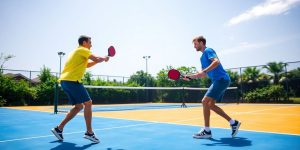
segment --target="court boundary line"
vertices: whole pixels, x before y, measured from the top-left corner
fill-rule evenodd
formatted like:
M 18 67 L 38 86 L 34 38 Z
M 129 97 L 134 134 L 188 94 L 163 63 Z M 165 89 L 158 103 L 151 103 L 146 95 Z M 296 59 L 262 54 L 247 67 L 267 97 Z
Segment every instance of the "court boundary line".
M 268 111 L 269 110 L 280 109 L 294 107 L 298 107 L 296 106 L 283 106 L 281 107 L 275 108 L 271 108 L 258 110 L 245 112 L 235 113 L 238 114 L 250 114 L 258 112 Z
M 94 129 L 94 131 L 99 131 L 108 130 L 121 128 L 125 128 L 139 126 L 147 125 L 156 124 L 152 122 L 148 122 L 146 123 L 134 124 L 132 125 L 118 126 L 111 127 L 98 129 Z M 0 140 L 0 143 L 4 143 L 17 141 L 28 140 L 39 138 L 53 137 L 51 136 L 56 137 L 52 134 L 48 134 L 50 135 L 36 136 L 30 137 L 20 138 L 5 140 Z M 64 135 L 68 135 L 81 133 L 85 133 L 87 131 L 79 131 L 75 132 L 71 132 L 63 133 Z

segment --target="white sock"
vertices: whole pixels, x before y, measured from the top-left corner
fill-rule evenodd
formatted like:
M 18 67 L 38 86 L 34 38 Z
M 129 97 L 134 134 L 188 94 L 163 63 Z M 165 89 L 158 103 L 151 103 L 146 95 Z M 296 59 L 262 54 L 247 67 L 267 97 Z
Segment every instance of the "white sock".
M 205 131 L 210 132 L 210 128 L 205 126 L 204 130 L 205 128 Z
M 236 122 L 234 121 L 236 120 L 232 119 L 228 122 L 232 125 Z

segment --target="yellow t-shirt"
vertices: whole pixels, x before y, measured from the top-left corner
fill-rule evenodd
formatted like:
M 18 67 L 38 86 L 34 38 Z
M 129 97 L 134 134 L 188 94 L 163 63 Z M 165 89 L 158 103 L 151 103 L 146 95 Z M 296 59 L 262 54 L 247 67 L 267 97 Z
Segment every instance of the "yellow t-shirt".
M 81 82 L 81 80 L 84 75 L 88 62 L 88 58 L 91 54 L 91 51 L 84 47 L 80 46 L 68 55 L 67 61 L 65 64 L 64 68 L 58 81 L 60 82 L 61 80 L 72 81 L 76 81 Z

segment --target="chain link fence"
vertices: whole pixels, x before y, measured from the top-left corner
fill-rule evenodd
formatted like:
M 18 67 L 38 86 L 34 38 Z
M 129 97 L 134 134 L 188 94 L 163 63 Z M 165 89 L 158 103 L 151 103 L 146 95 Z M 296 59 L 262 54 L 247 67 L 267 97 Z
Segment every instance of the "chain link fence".
M 9 76 L 16 80 L 23 80 L 27 81 L 32 84 L 38 84 L 40 81 L 38 76 L 40 75 L 41 71 L 25 70 L 6 69 L 5 69 L 2 69 L 0 70 L 2 74 Z M 128 81 L 129 77 L 121 76 L 103 75 L 91 75 L 91 79 L 94 80 L 100 79 L 101 80 L 105 81 L 120 82 L 124 84 L 125 83 Z M 57 72 L 50 72 L 52 76 L 58 79 L 59 75 L 59 73 Z
M 283 62 L 275 63 L 268 63 L 267 65 L 249 66 L 245 67 L 231 68 L 227 69 L 227 70 L 231 77 L 232 81 L 231 86 L 237 86 L 239 89 L 239 94 L 241 102 L 251 102 L 247 96 L 251 95 L 256 93 L 258 98 L 260 94 L 264 94 L 264 90 L 258 90 L 261 89 L 269 90 L 266 88 L 271 87 L 276 87 L 280 88 L 277 92 L 277 100 L 289 102 L 291 99 L 300 97 L 300 61 L 296 61 L 294 62 L 289 62 L 281 63 Z M 259 102 L 267 102 L 269 101 L 262 100 Z M 276 101 L 276 98 L 273 100 Z

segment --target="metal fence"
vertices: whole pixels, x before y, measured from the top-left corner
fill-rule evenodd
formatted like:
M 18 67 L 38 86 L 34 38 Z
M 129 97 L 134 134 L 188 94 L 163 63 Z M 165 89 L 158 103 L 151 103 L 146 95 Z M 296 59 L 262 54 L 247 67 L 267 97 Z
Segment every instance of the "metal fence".
M 105 75 L 92 75 L 92 79 L 94 80 L 99 79 L 106 81 L 109 81 L 122 82 L 123 84 L 127 82 L 130 77 L 120 76 Z
M 232 81 L 230 87 L 238 87 L 239 91 L 239 99 L 243 102 L 245 94 L 256 89 L 260 88 L 267 87 L 274 84 L 282 85 L 287 96 L 287 101 L 291 97 L 300 97 L 300 61 L 293 62 L 287 62 L 281 63 L 282 65 L 280 69 L 277 73 L 277 78 L 276 75 L 268 69 L 268 65 L 262 65 L 242 67 L 232 68 L 227 69 L 231 77 Z M 0 69 L 1 73 L 11 75 L 16 79 L 21 79 L 26 80 L 34 84 L 39 82 L 38 76 L 41 71 L 24 70 L 4 69 Z M 100 79 L 103 81 L 115 81 L 120 82 L 124 84 L 128 81 L 129 77 L 122 76 L 102 75 L 91 75 L 92 80 Z M 51 74 L 57 78 L 60 74 L 57 72 L 51 72 Z
M 18 79 L 22 79 L 34 84 L 39 82 L 38 74 L 39 76 L 41 72 L 42 71 L 24 70 L 6 69 L 1 69 L 2 74 L 4 74 L 12 77 L 18 80 Z M 94 80 L 100 79 L 104 81 L 114 81 L 124 83 L 126 83 L 129 78 L 130 77 L 121 76 L 103 75 L 93 75 L 90 77 Z M 57 78 L 59 77 L 59 73 L 57 72 L 50 72 L 53 76 Z
M 270 66 L 266 64 L 267 65 L 249 66 L 245 67 L 231 68 L 227 69 L 231 77 L 232 81 L 231 86 L 235 86 L 239 87 L 240 93 L 240 99 L 244 101 L 244 95 L 248 92 L 255 90 L 253 89 L 261 88 L 276 84 L 278 85 L 282 85 L 284 88 L 284 90 L 287 95 L 287 99 L 288 101 L 290 97 L 300 97 L 300 61 L 297 61 L 293 62 L 289 62 L 281 63 L 281 65 L 275 76 L 275 73 L 270 71 Z

